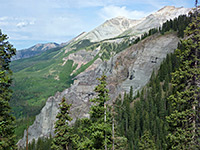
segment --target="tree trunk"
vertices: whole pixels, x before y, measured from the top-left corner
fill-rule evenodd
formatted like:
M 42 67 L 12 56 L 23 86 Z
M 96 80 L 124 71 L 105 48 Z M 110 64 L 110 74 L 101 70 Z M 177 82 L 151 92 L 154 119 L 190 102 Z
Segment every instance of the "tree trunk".
M 104 109 L 105 107 L 104 116 L 104 121 L 106 125 L 106 104 L 104 102 Z M 107 150 L 106 135 L 106 131 L 105 134 L 105 150 Z
M 26 150 L 28 150 L 28 131 L 29 127 L 27 125 L 27 130 L 26 143 Z

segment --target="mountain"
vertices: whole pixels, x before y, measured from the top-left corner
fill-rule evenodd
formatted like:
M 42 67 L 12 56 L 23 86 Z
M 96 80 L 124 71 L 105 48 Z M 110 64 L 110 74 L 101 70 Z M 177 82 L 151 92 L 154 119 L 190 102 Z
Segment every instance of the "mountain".
M 118 17 L 108 20 L 104 23 L 88 33 L 82 38 L 85 39 L 89 39 L 93 42 L 101 41 L 102 40 L 111 38 L 115 37 L 119 35 L 128 29 L 135 26 L 142 21 L 140 20 L 136 20 L 128 19 L 124 17 Z
M 127 30 L 121 34 L 121 36 L 128 35 L 132 35 L 139 36 L 145 32 L 153 28 L 157 28 L 161 26 L 162 24 L 168 20 L 173 19 L 177 17 L 182 14 L 187 14 L 187 13 L 192 10 L 189 8 L 185 8 L 181 7 L 177 8 L 173 6 L 167 6 L 163 8 L 154 13 L 153 13 L 146 17 L 142 19 L 141 19 L 140 23 L 135 26 L 132 27 Z
M 108 86 L 110 91 L 109 93 L 112 100 L 119 95 L 117 94 L 122 94 L 129 91 L 130 86 L 133 86 L 134 93 L 142 87 L 149 81 L 151 74 L 154 69 L 158 69 L 162 60 L 166 57 L 167 53 L 173 52 L 173 51 L 177 46 L 179 38 L 173 33 L 162 36 L 156 35 L 148 38 L 131 47 L 111 58 L 108 62 L 104 62 L 99 58 L 87 69 L 76 77 L 74 83 L 71 87 L 67 89 L 62 92 L 57 92 L 55 96 L 49 97 L 47 101 L 40 114 L 36 116 L 36 119 L 33 125 L 29 127 L 29 142 L 40 137 L 45 137 L 50 135 L 54 135 L 53 130 L 54 123 L 56 115 L 58 111 L 60 100 L 61 102 L 62 97 L 66 97 L 68 103 L 72 103 L 71 111 L 71 115 L 75 121 L 76 118 L 88 117 L 88 113 L 90 105 L 91 105 L 89 100 L 96 94 L 93 92 L 94 88 L 97 84 L 96 78 L 101 76 L 105 71 L 108 78 Z M 18 142 L 18 146 L 23 146 L 26 140 L 26 132 L 23 139 Z M 80 53 L 78 57 L 82 57 Z
M 99 41 L 119 36 L 120 37 L 129 36 L 138 37 L 142 35 L 144 33 L 150 30 L 150 29 L 159 27 L 165 22 L 168 20 L 173 19 L 178 16 L 182 14 L 187 14 L 187 13 L 192 10 L 189 8 L 185 8 L 181 7 L 177 8 L 173 6 L 166 6 L 156 12 L 151 14 L 148 16 L 138 20 L 129 19 L 124 17 L 118 17 L 108 20 L 93 30 L 85 34 L 86 35 L 82 37 L 82 41 L 84 39 L 88 39 L 93 42 L 99 42 Z
M 26 58 L 33 57 L 33 56 L 41 54 L 43 52 L 56 47 L 60 45 L 56 43 L 47 43 L 45 44 L 37 44 L 29 48 L 20 50 L 17 50 L 16 54 L 12 59 L 12 60 L 16 60 Z
M 27 59 L 17 60 L 12 63 L 11 67 L 14 72 L 14 80 L 13 84 L 14 98 L 11 102 L 12 107 L 18 116 L 27 114 L 34 115 L 41 111 L 39 115 L 37 115 L 34 124 L 29 129 L 29 141 L 45 136 L 53 135 L 53 126 L 58 109 L 58 105 L 63 96 L 68 100 L 68 103 L 72 103 L 71 112 L 71 116 L 74 118 L 72 124 L 76 118 L 88 117 L 88 111 L 91 104 L 89 101 L 96 94 L 92 91 L 97 84 L 96 78 L 101 76 L 104 71 L 108 77 L 108 88 L 109 86 L 111 100 L 113 100 L 121 93 L 129 91 L 131 85 L 135 94 L 139 90 L 149 81 L 152 71 L 158 69 L 163 59 L 177 47 L 179 40 L 175 31 L 169 30 L 163 35 L 158 32 L 145 38 L 139 42 L 135 40 L 136 35 L 138 36 L 147 29 L 159 27 L 155 19 L 151 20 L 149 16 L 138 21 L 129 21 L 129 26 L 124 26 L 122 22 L 127 19 L 121 17 L 116 20 L 120 22 L 119 27 L 108 21 L 90 32 L 81 34 L 76 40 L 76 38 L 67 44 L 67 46 L 51 49 L 39 55 Z M 164 9 L 166 13 L 164 18 L 174 18 L 175 12 L 173 16 L 165 10 L 171 7 L 166 7 L 158 11 L 160 14 Z M 145 28 L 140 33 L 136 32 L 135 35 L 129 33 L 140 30 L 141 25 L 146 20 Z M 110 30 L 117 30 L 117 32 L 108 32 L 108 36 L 104 34 L 107 28 L 105 24 L 108 24 Z M 23 147 L 25 143 L 26 131 L 23 138 L 18 143 L 18 145 Z M 191 10 L 181 8 L 177 10 L 184 10 L 182 14 L 185 14 Z M 96 37 L 96 38 L 93 42 L 90 38 Z M 125 36 L 118 36 L 123 33 Z M 95 34 L 97 30 L 99 34 Z

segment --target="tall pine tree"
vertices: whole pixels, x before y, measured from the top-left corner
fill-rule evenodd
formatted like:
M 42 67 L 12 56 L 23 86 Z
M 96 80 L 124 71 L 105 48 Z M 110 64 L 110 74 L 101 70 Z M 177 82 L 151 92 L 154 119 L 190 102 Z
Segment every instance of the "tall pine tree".
M 90 117 L 92 122 L 90 128 L 91 133 L 90 138 L 92 145 L 91 144 L 92 149 L 110 149 L 112 141 L 111 142 L 112 124 L 110 114 L 109 110 L 108 112 L 108 107 L 106 104 L 106 103 L 109 99 L 108 93 L 109 91 L 106 87 L 107 83 L 106 82 L 106 76 L 102 74 L 101 78 L 97 78 L 100 82 L 101 83 L 97 86 L 96 87 L 94 91 L 97 92 L 97 97 L 91 100 L 94 104 L 95 105 L 91 106 L 90 113 Z
M 72 144 L 73 138 L 71 133 L 72 129 L 67 123 L 73 119 L 69 116 L 69 112 L 71 105 L 72 104 L 67 104 L 65 98 L 63 98 L 60 104 L 60 111 L 57 115 L 56 118 L 58 119 L 55 123 L 55 134 L 56 134 L 53 140 L 51 148 L 57 150 L 69 150 L 70 145 Z
M 14 131 L 14 122 L 15 120 L 11 114 L 10 115 L 11 109 L 9 105 L 9 101 L 11 97 L 11 92 L 10 88 L 12 81 L 11 77 L 12 73 L 12 72 L 9 67 L 9 66 L 11 59 L 12 56 L 15 55 L 16 50 L 13 47 L 7 40 L 8 39 L 7 35 L 3 34 L 2 33 L 0 29 L 0 150 L 12 150 L 16 148 L 14 138 L 15 140 Z
M 139 150 L 156 150 L 156 147 L 154 141 L 150 138 L 150 134 L 149 131 L 144 131 L 143 137 L 142 135 L 140 142 L 139 143 Z
M 170 134 L 168 135 L 169 143 L 169 149 L 173 149 L 196 150 L 200 149 L 200 96 L 200 38 L 200 17 L 196 16 L 191 24 L 190 23 L 185 32 L 188 38 L 180 42 L 182 44 L 181 48 L 176 50 L 176 53 L 180 60 L 180 65 L 179 69 L 172 74 L 172 79 L 173 85 L 176 90 L 177 91 L 168 98 L 172 101 L 173 112 L 167 117 L 170 127 Z

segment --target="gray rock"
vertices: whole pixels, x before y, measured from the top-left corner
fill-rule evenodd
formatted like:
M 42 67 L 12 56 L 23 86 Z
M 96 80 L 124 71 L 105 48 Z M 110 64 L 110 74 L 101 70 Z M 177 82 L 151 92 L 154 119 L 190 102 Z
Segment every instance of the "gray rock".
M 149 81 L 151 74 L 154 69 L 158 69 L 162 60 L 166 57 L 167 53 L 173 52 L 176 47 L 179 40 L 175 34 L 168 34 L 163 36 L 156 35 L 149 37 L 135 45 L 134 45 L 118 54 L 106 62 L 102 62 L 101 60 L 97 59 L 91 68 L 80 74 L 76 78 L 73 85 L 69 88 L 60 93 L 56 93 L 56 95 L 51 97 L 47 100 L 46 104 L 39 115 L 37 115 L 36 119 L 33 125 L 29 129 L 29 142 L 40 137 L 46 137 L 50 135 L 54 135 L 53 130 L 54 123 L 56 119 L 56 115 L 58 111 L 58 105 L 63 97 L 67 98 L 67 102 L 72 104 L 71 111 L 71 115 L 73 118 L 72 124 L 77 118 L 89 117 L 88 113 L 90 108 L 91 104 L 89 100 L 95 96 L 95 94 L 93 91 L 98 82 L 96 78 L 101 76 L 104 71 L 107 76 L 108 87 L 110 90 L 110 97 L 112 101 L 121 93 L 128 92 L 130 87 L 133 86 L 134 93 L 141 88 Z M 25 130 L 23 139 L 18 142 L 18 146 L 22 148 L 25 144 L 26 138 L 26 132 Z

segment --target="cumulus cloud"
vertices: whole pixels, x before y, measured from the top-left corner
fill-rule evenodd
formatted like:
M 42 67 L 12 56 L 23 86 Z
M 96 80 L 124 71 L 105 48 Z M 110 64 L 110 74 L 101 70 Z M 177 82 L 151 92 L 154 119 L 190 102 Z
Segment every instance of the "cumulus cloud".
M 27 21 L 23 21 L 16 24 L 18 25 L 15 25 L 19 28 L 22 28 L 30 25 L 34 25 L 35 24 L 34 21 L 29 22 Z
M 127 9 L 126 6 L 122 6 L 122 7 L 110 5 L 111 6 L 106 6 L 101 9 L 99 15 L 104 19 L 108 19 L 120 16 L 126 17 L 132 19 L 139 19 L 148 15 L 150 13 L 142 11 L 130 10 Z

